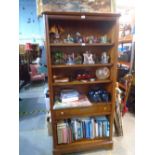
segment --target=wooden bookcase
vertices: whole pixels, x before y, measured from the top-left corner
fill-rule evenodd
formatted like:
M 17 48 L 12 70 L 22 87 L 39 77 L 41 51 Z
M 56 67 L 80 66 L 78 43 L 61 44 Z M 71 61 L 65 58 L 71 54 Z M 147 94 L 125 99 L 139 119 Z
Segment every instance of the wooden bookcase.
M 69 13 L 63 12 L 59 13 L 53 12 L 44 12 L 45 25 L 46 35 L 46 45 L 48 68 L 48 82 L 50 98 L 51 114 L 52 119 L 53 139 L 53 154 L 58 155 L 66 153 L 78 152 L 87 150 L 103 148 L 108 149 L 112 149 L 113 145 L 112 137 L 113 135 L 113 123 L 114 119 L 115 99 L 115 86 L 117 74 L 117 59 L 118 37 L 118 30 L 119 26 L 118 21 L 120 14 L 106 13 L 99 14 L 97 13 Z M 107 138 L 85 139 L 79 140 L 75 142 L 68 144 L 58 144 L 57 135 L 57 121 L 61 120 L 75 117 L 96 116 L 101 116 L 103 115 L 108 116 L 110 124 L 110 136 Z M 102 103 L 94 104 L 88 107 L 53 110 L 54 102 L 54 98 L 55 94 L 64 88 L 74 88 L 83 93 L 83 94 L 87 94 L 90 86 L 95 86 L 98 85 L 109 91 L 111 94 L 111 101 L 107 104 Z M 54 65 L 52 56 L 55 50 L 60 50 L 64 52 L 84 52 L 87 50 L 91 50 L 92 53 L 100 54 L 105 50 L 107 51 L 110 57 L 110 62 L 107 64 L 80 64 L 68 65 L 62 64 Z M 93 44 L 85 43 L 86 44 L 78 43 L 55 43 L 51 42 L 50 27 L 55 24 L 60 24 L 65 29 L 65 33 L 76 34 L 74 33 L 79 32 L 83 35 L 95 35 L 97 36 L 106 35 L 112 40 L 108 43 L 91 43 Z M 74 74 L 74 71 L 80 69 L 88 69 L 93 71 L 99 67 L 106 67 L 110 68 L 110 78 L 103 80 L 98 80 L 90 82 L 74 82 L 58 83 L 54 83 L 53 76 L 55 73 L 59 74 Z

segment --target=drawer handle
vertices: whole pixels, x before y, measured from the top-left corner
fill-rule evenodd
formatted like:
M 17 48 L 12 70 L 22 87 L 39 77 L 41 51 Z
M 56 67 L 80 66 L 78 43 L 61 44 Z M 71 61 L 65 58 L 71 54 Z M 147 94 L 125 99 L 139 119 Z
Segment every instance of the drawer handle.
M 104 110 L 107 110 L 107 107 L 104 107 Z
M 87 17 L 85 15 L 81 15 L 81 19 L 85 19 Z
M 61 115 L 64 115 L 64 112 L 61 112 Z

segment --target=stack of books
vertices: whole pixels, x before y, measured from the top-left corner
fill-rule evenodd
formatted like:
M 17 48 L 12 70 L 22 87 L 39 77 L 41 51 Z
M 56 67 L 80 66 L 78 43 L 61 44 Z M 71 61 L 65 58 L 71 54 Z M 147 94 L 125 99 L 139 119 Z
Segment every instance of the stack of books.
M 71 89 L 65 89 L 61 91 L 60 94 L 60 100 L 57 100 L 54 105 L 53 109 L 60 109 L 69 108 L 78 107 L 91 106 L 92 104 L 89 100 L 87 96 L 85 95 L 81 95 L 77 90 Z
M 80 95 L 79 99 L 75 101 L 61 102 L 56 102 L 53 107 L 53 109 L 56 109 L 54 110 L 59 109 L 71 108 L 78 107 L 82 107 L 91 106 L 92 104 L 89 100 L 87 96 L 83 95 Z
M 74 101 L 78 100 L 80 95 L 79 92 L 73 89 L 65 89 L 63 90 L 62 90 L 60 94 L 60 98 L 62 102 L 67 102 Z
M 104 115 L 104 117 L 86 118 L 76 118 L 69 120 L 62 121 L 57 123 L 57 130 L 58 144 L 68 144 L 81 139 L 93 139 L 98 138 L 109 137 L 109 120 Z

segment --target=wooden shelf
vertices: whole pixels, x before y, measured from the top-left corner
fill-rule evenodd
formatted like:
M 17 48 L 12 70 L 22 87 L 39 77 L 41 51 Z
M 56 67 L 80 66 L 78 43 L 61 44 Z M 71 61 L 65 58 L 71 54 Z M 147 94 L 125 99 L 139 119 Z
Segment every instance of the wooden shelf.
M 130 68 L 130 64 L 131 66 L 130 62 L 122 61 L 118 61 L 118 64 L 123 65 L 125 65 Z
M 77 145 L 79 145 L 79 143 L 82 143 L 80 142 L 87 144 L 89 143 L 103 141 L 101 142 L 106 142 L 110 139 L 107 137 L 97 137 L 99 138 L 90 139 L 86 139 L 86 138 L 78 140 L 75 141 L 69 144 L 58 144 L 57 147 L 61 147 L 65 145 L 67 145 L 69 147 Z
M 122 40 L 119 40 L 119 44 L 128 43 L 132 43 L 132 39 L 126 39 Z
M 93 84 L 106 83 L 110 83 L 113 81 L 109 80 L 98 80 L 94 81 L 90 82 L 92 81 L 85 82 L 77 81 L 70 82 L 56 83 L 52 83 L 53 86 L 58 86 L 71 85 L 86 85 Z
M 63 47 L 75 47 L 88 46 L 112 46 L 115 44 L 113 43 L 94 43 L 90 44 L 86 43 L 54 43 L 56 44 L 52 43 L 49 45 L 52 46 L 58 47 L 56 46 Z
M 57 120 L 64 119 L 66 119 L 74 117 L 79 117 L 77 116 L 81 117 L 96 116 L 106 115 L 110 115 L 111 111 L 111 106 L 112 106 L 111 102 L 105 103 L 101 102 L 103 103 L 95 103 L 89 106 L 83 107 L 77 107 L 71 108 L 61 109 L 53 110 L 54 115 L 55 115 Z
M 114 64 L 113 63 L 110 63 L 106 64 L 80 64 L 66 65 L 52 65 L 52 68 L 79 68 L 92 67 L 110 67 Z
M 74 152 L 79 152 L 88 150 L 91 151 L 89 150 L 100 149 L 112 149 L 113 145 L 113 143 L 110 139 L 106 138 L 102 139 L 98 139 L 88 140 L 79 141 L 69 144 L 62 144 L 56 145 L 55 153 L 56 151 L 57 153 L 57 149 L 61 154 L 65 153 Z

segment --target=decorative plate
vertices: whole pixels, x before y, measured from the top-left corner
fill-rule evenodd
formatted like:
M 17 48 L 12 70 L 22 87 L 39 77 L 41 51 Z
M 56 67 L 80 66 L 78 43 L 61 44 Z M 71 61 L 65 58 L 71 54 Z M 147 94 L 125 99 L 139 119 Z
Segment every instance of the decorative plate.
M 110 70 L 106 67 L 102 67 L 104 68 L 98 68 L 96 71 L 96 77 L 101 80 L 107 79 L 110 75 Z

